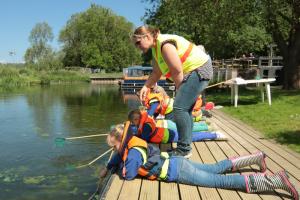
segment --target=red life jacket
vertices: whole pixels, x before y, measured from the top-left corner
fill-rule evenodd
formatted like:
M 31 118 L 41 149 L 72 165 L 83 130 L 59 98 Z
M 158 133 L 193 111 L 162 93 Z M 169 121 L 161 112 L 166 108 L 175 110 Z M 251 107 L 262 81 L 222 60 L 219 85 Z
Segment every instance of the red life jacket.
M 150 126 L 152 130 L 151 133 L 153 133 L 156 127 L 156 124 L 154 119 L 148 115 L 146 111 L 141 111 L 141 116 L 139 125 L 138 130 L 138 135 L 141 135 L 145 124 L 148 123 Z
M 151 129 L 150 137 L 150 141 L 147 142 L 154 143 L 160 144 L 162 141 L 164 136 L 164 132 L 165 128 L 162 128 L 156 127 L 156 123 L 154 119 L 148 115 L 146 111 L 141 111 L 141 117 L 139 126 L 138 131 L 138 136 L 140 136 L 142 134 L 144 126 L 146 123 L 150 125 Z

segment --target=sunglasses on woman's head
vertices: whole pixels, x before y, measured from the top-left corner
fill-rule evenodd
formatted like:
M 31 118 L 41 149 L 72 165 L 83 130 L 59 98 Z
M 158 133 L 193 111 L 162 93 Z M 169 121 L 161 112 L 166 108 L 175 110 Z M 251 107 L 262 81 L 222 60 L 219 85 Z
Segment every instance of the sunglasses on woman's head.
M 135 42 L 135 46 L 140 46 L 141 42 L 140 40 Z

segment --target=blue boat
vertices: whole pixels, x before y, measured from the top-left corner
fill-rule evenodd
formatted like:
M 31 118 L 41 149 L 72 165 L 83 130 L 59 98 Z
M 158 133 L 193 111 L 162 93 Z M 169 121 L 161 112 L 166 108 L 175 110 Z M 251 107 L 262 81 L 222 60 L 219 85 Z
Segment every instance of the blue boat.
M 131 92 L 135 92 L 141 89 L 145 83 L 152 71 L 152 67 L 148 66 L 132 66 L 127 68 L 123 68 L 123 79 L 120 83 L 121 89 L 130 93 Z M 165 77 L 162 77 L 157 83 L 158 85 L 163 87 L 166 91 L 174 90 L 174 83 L 166 81 Z

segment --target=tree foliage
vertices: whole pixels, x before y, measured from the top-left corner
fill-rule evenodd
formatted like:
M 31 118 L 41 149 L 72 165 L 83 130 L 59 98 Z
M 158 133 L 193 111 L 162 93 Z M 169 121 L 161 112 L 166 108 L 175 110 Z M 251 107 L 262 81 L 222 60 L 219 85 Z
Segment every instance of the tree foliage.
M 44 59 L 48 56 L 53 53 L 51 47 L 51 46 L 47 43 L 52 41 L 54 36 L 53 35 L 51 27 L 45 22 L 41 22 L 43 23 L 37 23 L 31 31 L 29 38 L 29 41 L 31 45 L 26 51 L 24 56 L 25 60 L 26 63 L 30 63 L 33 64 L 38 62 Z
M 225 0 L 221 1 L 201 0 L 179 0 L 157 1 L 151 0 L 153 7 L 147 11 L 145 17 L 146 22 L 159 27 L 163 33 L 174 33 L 183 36 L 197 44 L 203 44 L 213 57 L 224 58 L 236 56 L 249 52 L 261 53 L 265 50 L 264 46 L 270 42 L 271 38 L 266 32 L 261 21 L 256 13 L 252 12 L 252 10 L 258 10 L 260 5 L 242 0 Z
M 262 0 L 263 10 L 262 15 L 268 32 L 272 34 L 273 39 L 278 46 L 280 52 L 284 59 L 284 88 L 289 89 L 300 89 L 300 0 Z
M 145 0 L 153 4 L 152 8 L 147 11 L 144 17 L 147 24 L 151 24 L 159 27 L 162 33 L 174 33 L 183 36 L 197 44 L 202 44 L 214 58 L 226 58 L 252 52 L 261 55 L 266 55 L 265 51 L 268 44 L 275 42 L 278 46 L 280 52 L 284 59 L 284 84 L 285 88 L 300 88 L 300 1 L 298 0 L 214 0 Z
M 123 17 L 115 15 L 111 10 L 103 7 L 92 4 L 89 9 L 81 13 L 74 14 L 60 33 L 59 39 L 63 44 L 63 51 L 65 54 L 63 61 L 66 66 L 75 66 L 99 68 L 105 69 L 108 71 L 119 71 L 124 67 L 129 65 L 141 63 L 141 58 L 139 52 L 134 47 L 130 40 L 129 36 L 133 29 L 133 24 L 129 22 Z

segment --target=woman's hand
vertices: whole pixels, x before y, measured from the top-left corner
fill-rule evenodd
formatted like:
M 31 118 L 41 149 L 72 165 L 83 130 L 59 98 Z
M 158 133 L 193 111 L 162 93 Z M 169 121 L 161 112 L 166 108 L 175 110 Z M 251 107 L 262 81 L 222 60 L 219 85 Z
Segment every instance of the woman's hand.
M 140 101 L 144 101 L 148 92 L 150 91 L 150 87 L 149 89 L 148 87 L 144 85 L 140 91 L 139 94 Z
M 100 171 L 100 178 L 104 178 L 107 174 L 108 170 L 106 167 L 104 168 Z

